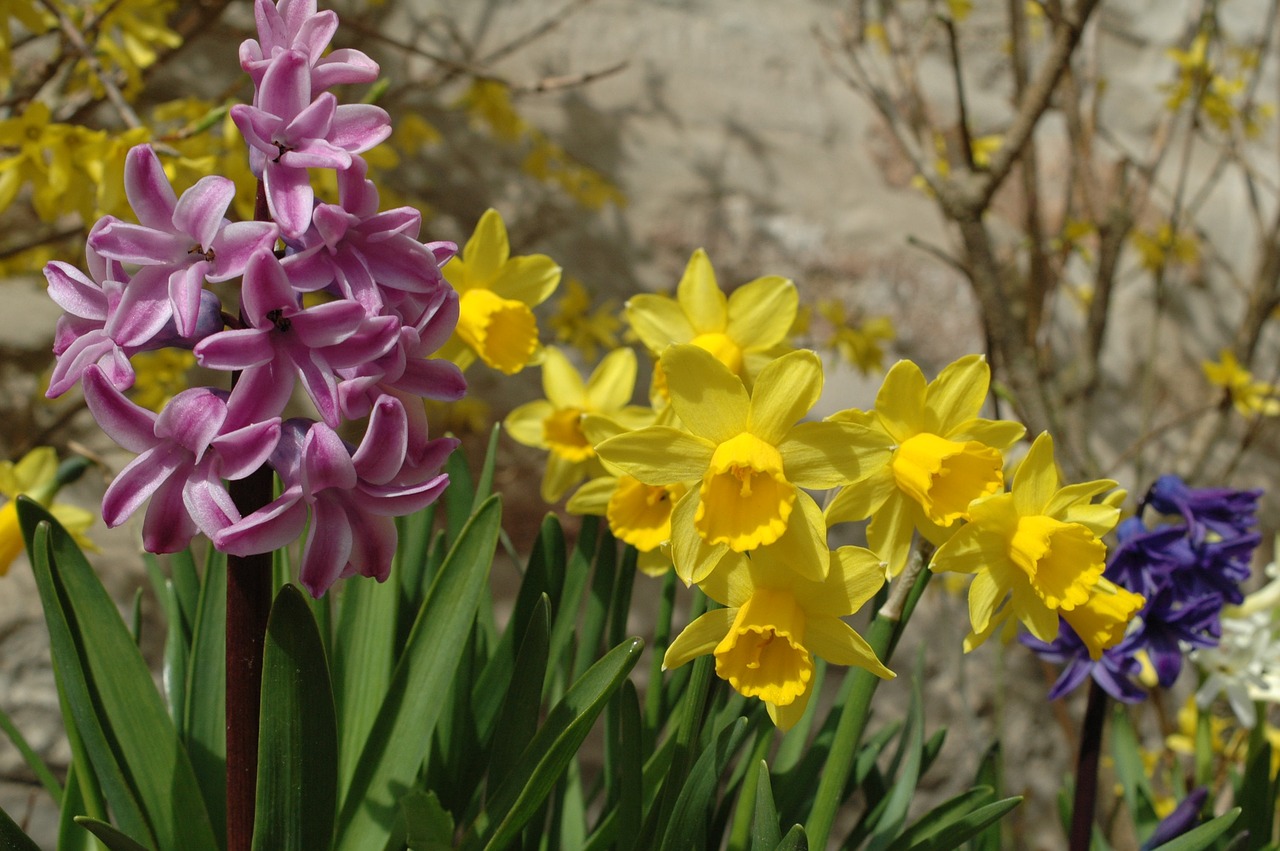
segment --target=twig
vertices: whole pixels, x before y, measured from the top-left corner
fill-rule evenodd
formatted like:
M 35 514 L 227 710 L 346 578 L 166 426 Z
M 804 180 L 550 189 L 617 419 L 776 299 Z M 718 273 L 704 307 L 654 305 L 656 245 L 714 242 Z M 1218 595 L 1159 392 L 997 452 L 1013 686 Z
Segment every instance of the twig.
M 126 101 L 119 89 L 104 71 L 92 49 L 87 44 L 83 35 L 65 13 L 50 0 L 39 0 L 40 4 L 56 18 L 62 31 L 68 40 L 81 56 L 86 65 L 102 87 L 107 97 L 127 127 L 133 129 L 141 127 L 142 123 L 130 104 Z

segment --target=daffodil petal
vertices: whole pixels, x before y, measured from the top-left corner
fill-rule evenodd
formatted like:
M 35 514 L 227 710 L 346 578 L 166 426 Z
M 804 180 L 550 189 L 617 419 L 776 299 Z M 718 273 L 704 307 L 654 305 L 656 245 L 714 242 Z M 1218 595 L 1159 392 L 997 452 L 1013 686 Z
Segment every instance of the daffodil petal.
M 677 287 L 677 299 L 691 323 L 696 333 L 721 332 L 725 330 L 728 318 L 726 297 L 719 287 L 710 261 L 705 251 L 699 247 L 693 254 Z
M 618 482 L 617 478 L 609 476 L 588 480 L 571 496 L 566 505 L 566 510 L 572 514 L 579 514 L 603 516 L 606 511 L 609 500 L 617 486 Z
M 798 576 L 817 581 L 825 580 L 830 567 L 830 551 L 827 546 L 826 525 L 821 509 L 804 490 L 797 490 L 795 506 L 799 511 L 793 510 L 784 536 L 791 553 L 792 568 Z
M 737 608 L 722 608 L 706 612 L 688 625 L 674 640 L 668 648 L 663 659 L 663 669 L 670 670 L 679 667 L 701 656 L 712 653 L 730 630 L 737 612 Z
M 558 502 L 568 490 L 579 482 L 587 475 L 587 461 L 570 461 L 552 453 L 547 456 L 541 487 L 541 498 L 549 504 Z
M 1077 523 L 1089 529 L 1097 538 L 1101 538 L 1112 530 L 1119 521 L 1121 512 L 1117 508 L 1107 505 L 1080 504 L 1071 507 L 1064 511 L 1059 518 L 1067 523 Z
M 672 515 L 672 555 L 677 574 L 687 585 L 700 582 L 707 577 L 730 551 L 727 543 L 710 545 L 699 535 L 694 524 L 694 518 L 700 501 L 698 490 L 694 487 L 677 503 Z
M 875 410 L 888 433 L 899 443 L 924 430 L 924 410 L 927 384 L 922 372 L 916 364 L 908 360 L 899 360 L 888 372 L 877 395 Z
M 852 627 L 836 617 L 812 617 L 807 621 L 804 642 L 810 651 L 834 664 L 860 667 L 882 678 L 889 679 L 896 675 L 880 661 L 868 643 Z
M 968 421 L 944 435 L 949 439 L 959 441 L 975 440 L 1002 451 L 1009 449 L 1025 435 L 1025 427 L 1020 423 L 1004 420 L 993 420 L 977 418 Z
M 663 577 L 673 569 L 673 564 L 667 548 L 663 547 L 651 551 L 638 553 L 637 562 L 637 569 L 642 573 L 651 577 Z
M 780 705 L 766 701 L 766 707 L 769 715 L 778 730 L 785 733 L 791 729 L 802 719 L 809 704 L 813 689 L 809 688 L 799 695 L 790 704 Z
M 561 350 L 555 347 L 549 346 L 544 349 L 542 365 L 542 381 L 545 397 L 558 409 L 570 408 L 585 409 L 587 405 L 587 394 L 581 375 Z
M 1044 431 L 1036 438 L 1027 454 L 1018 466 L 1010 490 L 1013 495 L 1014 506 L 1018 514 L 1023 516 L 1045 514 L 1046 507 L 1058 488 L 1059 480 L 1054 458 L 1052 437 Z
M 897 489 L 887 453 L 883 461 L 867 476 L 841 489 L 827 506 L 825 514 L 829 526 L 844 522 L 857 522 L 873 515 Z
M 936 572 L 977 573 L 987 567 L 994 558 L 1005 557 L 988 544 L 977 526 L 967 525 L 960 529 L 944 544 L 935 553 L 929 568 Z
M 1057 638 L 1059 627 L 1059 617 L 1057 611 L 1050 608 L 1027 586 L 1015 585 L 1012 589 L 1012 603 L 1014 611 L 1020 620 L 1034 636 L 1045 642 L 1052 642 Z
M 510 436 L 520 444 L 536 448 L 547 449 L 548 445 L 545 438 L 544 424 L 546 419 L 556 410 L 550 401 L 540 399 L 521 405 L 509 413 L 502 423 Z
M 780 276 L 767 276 L 749 282 L 735 289 L 728 297 L 726 334 L 732 339 L 747 347 L 755 349 L 771 347 L 783 341 L 795 320 L 799 302 L 798 292 L 793 282 Z
M 597 453 L 606 461 L 625 471 L 646 484 L 665 485 L 703 478 L 716 447 L 712 442 L 668 426 L 652 426 L 647 428 L 609 438 L 596 447 Z
M 975 575 L 969 589 L 968 605 L 971 624 L 974 631 L 980 634 L 986 631 L 997 604 L 1005 595 L 1006 589 L 1002 588 L 989 572 L 980 572 Z
M 869 547 L 888 565 L 893 576 L 900 574 L 905 567 L 910 554 L 913 531 L 910 508 L 907 498 L 898 491 L 894 491 L 868 523 L 867 534 Z
M 741 381 L 711 354 L 696 346 L 682 345 L 669 347 L 663 354 L 661 360 L 675 412 L 691 433 L 720 444 L 747 430 L 750 398 Z
M 1078 503 L 1088 503 L 1093 497 L 1117 487 L 1118 482 L 1108 479 L 1100 479 L 1068 485 L 1058 490 L 1048 502 L 1043 510 L 1045 514 L 1065 519 L 1061 515 Z
M 874 552 L 862 547 L 846 546 L 831 552 L 829 574 L 822 583 L 797 582 L 793 592 L 809 613 L 841 617 L 855 613 L 878 592 L 885 582 L 885 565 Z
M 785 355 L 766 366 L 756 378 L 750 398 L 747 429 L 763 440 L 775 445 L 782 441 L 792 427 L 808 413 L 821 393 L 823 382 L 822 363 L 813 351 L 799 350 Z
M 835 422 L 846 422 L 883 431 L 881 422 L 874 411 L 865 411 L 857 409 L 846 409 L 826 417 L 824 421 Z M 894 442 L 885 431 L 886 440 L 890 445 Z
M 499 213 L 491 207 L 482 216 L 476 226 L 475 230 L 464 246 L 462 254 L 466 269 L 465 281 L 472 285 L 486 286 L 496 278 L 499 270 L 509 258 L 509 245 L 506 227 Z M 446 264 L 443 268 L 447 277 L 451 264 Z
M 734 608 L 744 605 L 756 589 L 758 570 L 754 552 L 750 558 L 747 554 L 729 552 L 711 572 L 700 581 L 699 588 L 711 599 L 722 605 Z M 761 553 L 774 548 L 770 547 L 755 551 Z
M 948 429 L 976 417 L 986 400 L 990 381 L 990 368 L 983 356 L 975 354 L 961 358 L 945 367 L 928 387 L 925 402 L 924 430 L 945 435 Z
M 612 352 L 604 358 L 592 373 L 585 388 L 586 408 L 595 411 L 613 411 L 621 408 L 631 401 L 634 392 L 637 370 L 637 364 L 634 351 L 629 348 L 621 348 Z
M 669 345 L 690 342 L 697 334 L 678 302 L 669 297 L 655 294 L 641 294 L 632 297 L 626 303 L 625 316 L 632 329 L 652 354 L 659 356 Z
M 488 287 L 502 297 L 519 301 L 531 307 L 541 304 L 554 292 L 560 281 L 562 269 L 547 255 L 536 254 L 511 258 L 504 264 Z
M 883 432 L 848 423 L 826 422 L 806 422 L 795 426 L 778 445 L 788 480 L 803 488 L 824 489 L 848 483 L 867 480 L 881 469 L 888 470 L 891 457 L 891 445 Z
M 12 473 L 20 492 L 27 492 L 55 478 L 58 466 L 57 453 L 53 447 L 43 446 L 27 452 L 12 468 Z

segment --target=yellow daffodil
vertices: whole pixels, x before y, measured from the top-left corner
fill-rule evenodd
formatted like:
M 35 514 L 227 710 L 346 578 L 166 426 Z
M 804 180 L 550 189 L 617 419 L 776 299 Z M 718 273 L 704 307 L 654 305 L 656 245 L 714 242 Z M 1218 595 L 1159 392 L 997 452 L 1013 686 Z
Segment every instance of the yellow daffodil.
M 976 647 L 996 622 L 1013 615 L 1038 638 L 1047 642 L 1056 639 L 1060 613 L 1069 620 L 1093 651 L 1123 635 L 1113 622 L 1118 612 L 1131 616 L 1141 604 L 1142 598 L 1105 587 L 1106 595 L 1094 593 L 1105 566 L 1106 548 L 1101 539 L 1118 522 L 1120 510 L 1109 503 L 1093 504 L 1091 498 L 1115 487 L 1114 480 L 1096 480 L 1060 488 L 1050 435 L 1041 433 L 1018 468 L 1010 492 L 979 499 L 969 507 L 970 520 L 937 550 L 930 567 L 935 571 L 951 571 L 975 575 L 969 591 L 969 609 Z M 1084 611 L 1071 613 L 1083 605 Z
M 564 354 L 554 347 L 547 347 L 542 366 L 545 398 L 518 407 L 505 418 L 504 425 L 513 439 L 525 445 L 550 451 L 541 487 L 543 500 L 555 503 L 572 487 L 599 469 L 595 450 L 583 431 L 581 421 L 584 414 L 603 414 L 637 424 L 650 413 L 647 409 L 627 405 L 633 395 L 637 368 L 635 354 L 631 349 L 617 349 L 604 358 L 586 382 Z
M 1142 608 L 1146 598 L 1100 577 L 1085 602 L 1070 610 L 1061 609 L 1060 614 L 1084 643 L 1094 661 L 1100 659 L 1104 650 L 1116 646 L 1125 636 L 1128 625 Z
M 532 308 L 542 303 L 555 291 L 562 271 L 546 254 L 511 257 L 506 228 L 498 212 L 490 208 L 481 218 L 459 256 L 452 258 L 442 269 L 444 276 L 460 295 L 458 324 L 454 336 L 441 350 L 441 354 L 465 369 L 478 357 L 491 367 L 509 375 L 520 371 L 532 360 L 538 348 L 538 329 Z
M 798 296 L 793 282 L 778 276 L 762 277 L 740 286 L 727 297 L 718 285 L 713 268 L 705 251 L 699 248 L 691 258 L 677 287 L 676 298 L 654 294 L 643 294 L 632 297 L 626 304 L 625 315 L 635 333 L 653 355 L 660 356 L 669 345 L 690 343 L 711 353 L 734 374 L 749 385 L 761 368 L 780 353 L 797 314 Z
M 549 320 L 557 341 L 570 345 L 578 349 L 588 361 L 595 360 L 599 349 L 612 350 L 618 346 L 617 335 L 622 323 L 616 314 L 617 305 L 615 301 L 608 300 L 592 311 L 592 299 L 584 286 L 574 278 L 569 278 L 557 302 L 557 311 Z
M 1202 370 L 1210 383 L 1227 391 L 1237 412 L 1244 416 L 1274 416 L 1280 414 L 1280 400 L 1277 396 L 1277 389 L 1271 384 L 1255 380 L 1251 371 L 1242 366 L 1232 351 L 1224 348 L 1220 353 L 1219 362 L 1207 361 L 1202 362 Z
M 7 574 L 14 560 L 23 551 L 24 543 L 18 520 L 16 500 L 18 496 L 25 495 L 44 505 L 50 512 L 68 531 L 82 548 L 92 550 L 97 549 L 84 534 L 95 518 L 91 512 L 77 507 L 52 501 L 61 484 L 58 479 L 58 462 L 55 450 L 50 447 L 39 447 L 29 452 L 17 462 L 0 461 L 0 493 L 9 499 L 0 508 L 0 577 Z
M 877 438 L 873 448 L 863 454 L 863 478 L 839 492 L 826 509 L 828 524 L 872 518 L 867 531 L 869 546 L 887 562 L 895 575 L 905 567 L 915 529 L 936 545 L 945 540 L 960 520 L 967 519 L 971 501 L 1003 490 L 1002 454 L 1025 432 L 1021 424 L 978 418 L 990 383 L 990 368 L 981 356 L 971 355 L 950 364 L 928 385 L 919 367 L 907 360 L 897 362 L 886 375 L 873 411 L 846 410 L 828 419 L 865 425 Z
M 816 503 L 801 488 L 824 489 L 859 478 L 858 451 L 867 444 L 865 427 L 842 423 L 797 423 L 817 400 L 822 388 L 822 363 L 812 351 L 795 351 L 775 360 L 760 372 L 752 391 L 713 355 L 694 344 L 670 346 L 660 359 L 671 393 L 671 404 L 685 430 L 661 424 L 613 437 L 596 446 L 601 457 L 648 486 L 662 486 L 699 481 L 674 507 L 671 535 L 676 572 L 687 582 L 700 582 L 727 552 L 746 552 L 775 542 L 790 524 L 800 523 L 799 545 L 811 557 L 797 561 L 804 568 L 821 570 L 825 563 L 816 556 L 825 548 L 825 526 Z
M 776 726 L 786 731 L 802 716 L 812 694 L 813 656 L 817 655 L 834 664 L 860 666 L 883 678 L 894 677 L 866 642 L 841 618 L 855 612 L 880 589 L 884 581 L 884 567 L 873 553 L 860 547 L 844 547 L 832 552 L 823 547 L 817 558 L 823 562 L 819 569 L 797 568 L 800 561 L 814 557 L 796 530 L 790 530 L 776 543 L 747 554 L 730 554 L 699 586 L 709 597 L 727 608 L 711 610 L 690 623 L 668 648 L 662 664 L 670 670 L 707 653 L 715 654 L 716 674 L 745 696 L 763 699 Z M 799 574 L 826 577 L 821 580 L 803 578 Z
M 602 463 L 605 474 L 584 483 L 568 500 L 566 508 L 570 513 L 595 515 L 605 517 L 614 536 L 635 548 L 638 553 L 637 568 L 646 575 L 662 576 L 673 567 L 670 553 L 671 517 L 674 506 L 689 490 L 689 484 L 647 485 L 607 463 Z M 595 445 L 628 430 L 615 421 L 600 415 L 583 416 L 582 426 L 588 440 Z M 669 422 L 675 418 L 667 408 L 659 418 Z

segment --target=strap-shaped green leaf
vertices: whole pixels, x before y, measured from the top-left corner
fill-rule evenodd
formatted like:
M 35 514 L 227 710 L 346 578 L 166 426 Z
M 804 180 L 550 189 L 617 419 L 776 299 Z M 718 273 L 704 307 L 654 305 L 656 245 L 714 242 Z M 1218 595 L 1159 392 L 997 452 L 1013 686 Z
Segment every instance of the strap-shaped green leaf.
M 150 851 L 147 847 L 127 835 L 106 822 L 85 816 L 75 818 L 76 823 L 92 834 L 110 851 Z
M 776 846 L 775 851 L 808 851 L 809 844 L 804 827 L 800 824 L 795 824 L 782 839 L 780 843 Z
M 217 844 L 191 764 L 140 653 L 111 600 L 71 537 L 41 506 L 29 500 L 19 500 L 18 509 L 46 615 L 60 685 L 115 818 L 126 833 L 163 848 L 180 848 L 192 851 L 215 851 Z
M 899 754 L 895 756 L 894 763 L 900 769 L 884 801 L 884 807 L 867 847 L 869 851 L 883 851 L 902 828 L 920 776 L 922 763 L 925 755 L 923 705 L 918 665 L 917 673 L 913 678 L 912 699 L 908 708 L 907 725 L 900 742 Z
M 1250 844 L 1255 847 L 1272 842 L 1276 802 L 1275 785 L 1271 779 L 1271 747 L 1260 724 L 1252 730 L 1244 770 L 1236 788 L 1235 803 L 1242 809 L 1236 829 L 1248 831 Z M 1265 717 L 1265 709 L 1259 715 Z
M 610 651 L 569 688 L 564 697 L 551 711 L 543 725 L 522 754 L 508 777 L 490 797 L 486 807 L 471 826 L 464 847 L 475 847 L 481 844 L 487 849 L 502 849 L 512 840 L 545 799 L 575 754 L 610 697 L 620 686 L 638 659 L 643 647 L 642 639 L 632 638 Z
M 333 675 L 334 695 L 339 721 L 339 797 L 344 796 L 369 733 L 376 719 L 394 670 L 396 629 L 401 589 L 394 574 L 387 582 L 356 581 L 346 582 L 341 589 L 333 656 Z
M 548 598 L 544 593 L 536 605 L 528 622 L 516 661 L 513 675 L 499 714 L 496 729 L 500 734 L 493 736 L 487 777 L 491 788 L 496 788 L 508 775 L 526 746 L 536 733 L 541 708 L 543 684 L 545 679 L 550 637 L 549 629 L 550 607 Z
M 337 766 L 337 729 L 332 689 L 321 637 L 307 601 L 296 587 L 288 584 L 279 591 L 271 610 L 264 644 L 258 762 L 253 847 L 256 851 L 322 851 L 331 845 L 336 804 Z
M 347 794 L 340 804 L 339 832 L 334 846 L 341 851 L 364 851 L 378 846 L 394 818 L 398 794 L 410 787 L 428 751 L 441 706 L 441 696 L 447 692 L 464 649 L 495 551 L 501 512 L 500 500 L 496 495 L 485 502 L 464 527 L 436 577 L 415 622 L 395 670 L 384 701 L 361 754 Z
M 224 836 L 226 821 L 226 725 L 225 720 L 226 556 L 210 547 L 205 564 L 204 576 L 195 612 L 187 677 L 185 744 L 216 836 Z
M 708 747 L 702 751 L 689 773 L 687 780 L 676 799 L 659 848 L 675 850 L 701 846 L 699 839 L 705 835 L 708 822 L 713 809 L 721 775 L 744 740 L 747 728 L 747 719 L 740 717 L 720 730 Z
M 751 849 L 769 849 L 776 848 L 782 839 L 778 816 L 773 797 L 768 764 L 762 759 L 758 765 L 756 774 L 755 803 L 751 832 Z

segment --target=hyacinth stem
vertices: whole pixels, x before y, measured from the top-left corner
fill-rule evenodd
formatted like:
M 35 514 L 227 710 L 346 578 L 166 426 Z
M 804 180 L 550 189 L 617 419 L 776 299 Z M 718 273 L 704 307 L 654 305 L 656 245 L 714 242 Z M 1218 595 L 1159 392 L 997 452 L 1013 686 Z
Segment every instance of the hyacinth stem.
M 852 770 L 855 756 L 868 719 L 871 701 L 881 679 L 865 669 L 859 668 L 849 671 L 853 686 L 849 698 L 840 709 L 840 717 L 830 752 L 819 779 L 814 805 L 805 828 L 810 848 L 825 848 L 837 813 L 844 800 L 844 790 Z M 908 559 L 908 566 L 894 582 L 888 599 L 871 622 L 865 638 L 877 657 L 887 665 L 903 622 L 909 616 L 929 574 L 925 569 L 925 558 Z
M 1108 698 L 1107 694 L 1095 681 L 1091 680 L 1077 763 L 1070 839 L 1069 846 L 1070 851 L 1088 851 L 1091 841 L 1097 796 L 1098 770 Z
M 262 665 L 264 642 L 272 595 L 272 552 L 243 557 L 227 556 L 226 657 L 227 851 L 250 851 L 254 827 Z M 271 469 L 264 465 L 247 478 L 230 483 L 230 493 L 241 516 L 247 516 L 272 500 L 273 476 Z M 255 209 L 255 219 L 269 220 L 263 183 L 259 179 Z M 238 375 L 233 375 L 233 386 Z

